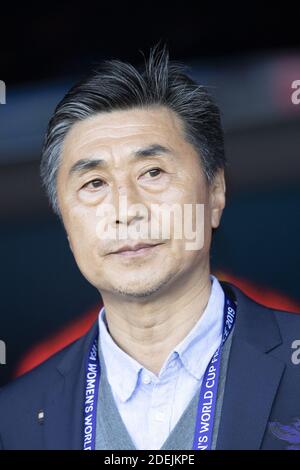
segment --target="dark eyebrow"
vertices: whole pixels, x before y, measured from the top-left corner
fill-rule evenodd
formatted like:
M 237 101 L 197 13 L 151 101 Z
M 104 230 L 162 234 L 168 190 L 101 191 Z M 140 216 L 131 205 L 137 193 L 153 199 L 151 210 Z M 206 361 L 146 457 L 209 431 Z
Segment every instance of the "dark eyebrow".
M 78 160 L 75 164 L 73 164 L 69 171 L 69 176 L 70 176 L 75 173 L 80 173 L 99 167 L 103 167 L 107 166 L 107 162 L 105 160 L 101 159 L 96 159 L 92 158 L 94 159 L 82 159 Z
M 156 156 L 164 154 L 170 154 L 171 150 L 166 147 L 159 144 L 153 144 L 145 148 L 141 149 L 140 149 L 135 152 L 135 156 L 138 157 L 143 157 Z
M 73 164 L 69 171 L 69 175 L 76 173 L 82 173 L 95 168 L 104 168 L 108 166 L 107 160 L 96 158 L 91 158 L 89 159 L 82 159 L 78 160 L 75 164 Z M 171 150 L 166 147 L 159 144 L 152 144 L 150 146 L 136 150 L 133 155 L 135 159 L 137 158 L 146 157 L 159 156 L 172 153 Z

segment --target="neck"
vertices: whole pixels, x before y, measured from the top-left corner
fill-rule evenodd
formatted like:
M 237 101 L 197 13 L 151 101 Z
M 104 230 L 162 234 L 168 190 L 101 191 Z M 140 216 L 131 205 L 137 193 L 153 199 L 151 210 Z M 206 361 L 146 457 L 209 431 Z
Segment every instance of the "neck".
M 187 335 L 202 315 L 208 302 L 211 290 L 211 282 L 208 270 L 206 276 L 202 275 L 199 280 L 199 275 L 185 280 L 181 279 L 178 284 L 156 298 L 146 302 L 133 301 L 127 302 L 122 299 L 108 298 L 102 295 L 105 308 L 108 327 L 110 334 L 119 347 L 149 370 L 158 375 L 163 364 L 169 354 Z

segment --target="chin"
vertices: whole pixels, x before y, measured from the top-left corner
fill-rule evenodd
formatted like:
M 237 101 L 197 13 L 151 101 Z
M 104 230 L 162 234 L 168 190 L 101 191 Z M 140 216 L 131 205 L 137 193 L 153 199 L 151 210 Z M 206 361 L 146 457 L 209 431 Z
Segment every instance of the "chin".
M 112 288 L 112 290 L 117 293 L 126 296 L 128 299 L 129 297 L 136 298 L 146 298 L 154 295 L 162 290 L 169 282 L 174 275 L 170 273 L 169 275 L 155 281 L 151 277 L 151 272 L 147 277 L 143 277 L 143 279 L 140 277 L 133 279 L 132 282 L 128 282 L 117 286 L 115 284 Z M 151 280 L 151 282 L 148 281 Z

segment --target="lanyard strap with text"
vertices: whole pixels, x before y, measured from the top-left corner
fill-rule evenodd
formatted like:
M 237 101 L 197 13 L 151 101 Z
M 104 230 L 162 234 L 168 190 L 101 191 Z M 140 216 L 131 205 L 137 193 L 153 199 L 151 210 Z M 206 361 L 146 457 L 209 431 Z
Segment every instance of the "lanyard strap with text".
M 194 437 L 193 450 L 198 450 L 211 449 L 212 435 L 219 375 L 221 350 L 234 324 L 236 311 L 235 304 L 225 294 L 223 332 L 221 344 L 212 357 L 204 375 L 200 392 L 197 412 L 197 416 Z M 84 412 L 84 435 L 83 450 L 95 450 L 96 427 L 97 407 L 98 394 L 100 379 L 100 365 L 98 353 L 98 333 L 93 342 L 86 361 L 85 393 Z
M 221 345 L 219 347 L 213 355 L 208 365 L 204 374 L 199 397 L 193 445 L 193 450 L 211 450 L 212 440 L 214 419 L 217 396 L 220 367 L 220 361 L 222 348 L 234 325 L 236 314 L 236 307 L 234 302 L 225 295 L 224 311 L 223 330 Z

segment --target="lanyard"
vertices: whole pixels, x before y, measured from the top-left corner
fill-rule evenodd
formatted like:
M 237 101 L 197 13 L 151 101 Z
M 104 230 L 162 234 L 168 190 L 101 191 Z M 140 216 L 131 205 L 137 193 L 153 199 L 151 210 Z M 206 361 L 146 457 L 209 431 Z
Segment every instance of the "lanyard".
M 212 357 L 205 371 L 200 391 L 195 428 L 193 446 L 193 450 L 200 450 L 211 449 L 213 427 L 220 369 L 220 360 L 222 348 L 234 325 L 236 313 L 236 307 L 233 301 L 225 295 L 224 310 L 223 331 L 221 344 Z M 84 414 L 84 435 L 83 450 L 95 450 L 96 423 L 98 391 L 100 380 L 100 366 L 98 352 L 98 333 L 94 339 L 86 361 L 85 391 Z
M 220 369 L 220 361 L 222 348 L 234 325 L 236 314 L 236 307 L 233 301 L 225 295 L 224 311 L 223 330 L 222 338 L 220 346 L 213 355 L 205 371 L 200 391 L 195 428 L 193 446 L 193 450 L 211 450 L 212 438 L 215 409 L 217 397 L 218 385 Z

